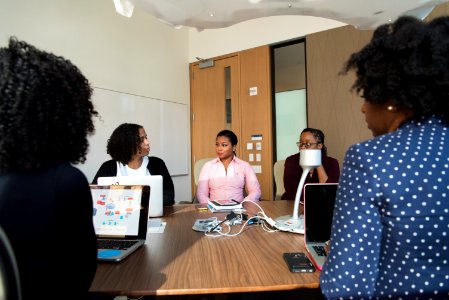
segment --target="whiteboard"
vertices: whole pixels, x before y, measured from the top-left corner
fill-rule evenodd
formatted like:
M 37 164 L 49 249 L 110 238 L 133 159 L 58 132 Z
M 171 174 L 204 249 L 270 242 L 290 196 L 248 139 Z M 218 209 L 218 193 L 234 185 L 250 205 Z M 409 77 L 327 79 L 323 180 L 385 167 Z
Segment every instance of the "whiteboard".
M 95 134 L 89 138 L 89 150 L 85 164 L 76 165 L 87 177 L 90 183 L 103 162 L 112 158 L 106 153 L 107 141 L 115 128 L 123 123 L 135 123 L 143 126 L 148 136 L 150 144 L 150 156 L 156 156 L 163 159 L 169 171 L 172 176 L 189 174 L 189 112 L 187 104 L 178 103 L 142 96 L 135 95 L 99 88 L 94 88 L 92 100 L 100 117 L 95 119 Z

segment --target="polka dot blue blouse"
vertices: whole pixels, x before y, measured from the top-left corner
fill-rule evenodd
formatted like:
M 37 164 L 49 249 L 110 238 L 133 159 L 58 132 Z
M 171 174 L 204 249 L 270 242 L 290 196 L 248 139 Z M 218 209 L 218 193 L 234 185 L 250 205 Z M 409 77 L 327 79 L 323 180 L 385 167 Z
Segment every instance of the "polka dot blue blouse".
M 331 237 L 331 250 L 320 277 L 322 293 L 330 299 L 449 299 L 449 128 L 438 118 L 432 117 L 407 123 L 397 130 L 350 147 L 345 156 L 334 213 Z

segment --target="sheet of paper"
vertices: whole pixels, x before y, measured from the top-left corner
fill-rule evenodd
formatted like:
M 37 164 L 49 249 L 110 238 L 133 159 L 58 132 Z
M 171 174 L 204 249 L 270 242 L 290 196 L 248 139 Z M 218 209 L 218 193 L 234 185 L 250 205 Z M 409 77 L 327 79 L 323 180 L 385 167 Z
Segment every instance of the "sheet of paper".
M 149 219 L 147 227 L 147 233 L 162 233 L 165 231 L 166 223 L 167 222 L 162 222 L 161 219 Z
M 250 87 L 249 90 L 249 94 L 250 96 L 254 96 L 258 94 L 258 88 L 256 87 Z

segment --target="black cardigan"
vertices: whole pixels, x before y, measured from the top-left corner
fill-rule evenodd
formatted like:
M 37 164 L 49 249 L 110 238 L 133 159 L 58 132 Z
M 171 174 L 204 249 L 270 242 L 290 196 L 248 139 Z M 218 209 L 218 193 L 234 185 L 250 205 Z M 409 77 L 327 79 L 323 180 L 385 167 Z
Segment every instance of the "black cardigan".
M 147 168 L 151 175 L 162 175 L 163 179 L 163 206 L 170 206 L 174 204 L 174 199 L 175 195 L 173 182 L 168 170 L 163 160 L 157 157 L 149 157 L 149 162 Z M 103 163 L 97 172 L 91 184 L 97 184 L 98 177 L 112 177 L 117 175 L 117 165 L 115 160 L 110 160 Z

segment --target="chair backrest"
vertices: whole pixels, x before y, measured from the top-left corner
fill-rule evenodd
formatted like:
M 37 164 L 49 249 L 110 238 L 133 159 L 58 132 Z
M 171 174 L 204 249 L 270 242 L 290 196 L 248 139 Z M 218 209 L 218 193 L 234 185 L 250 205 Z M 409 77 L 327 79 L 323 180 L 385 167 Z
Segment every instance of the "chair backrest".
M 195 188 L 198 184 L 199 176 L 202 168 L 204 164 L 208 161 L 215 159 L 213 158 L 203 158 L 196 161 L 194 167 L 194 178 Z
M 13 250 L 8 238 L 6 234 L 0 226 L 0 299 L 17 300 L 21 300 L 21 289 L 19 276 L 17 264 Z
M 196 193 L 196 188 L 198 184 L 199 178 L 200 173 L 203 166 L 206 162 L 211 160 L 215 158 L 204 158 L 196 161 L 194 165 L 193 176 L 194 174 L 195 191 L 195 195 Z M 198 203 L 198 200 L 196 199 L 196 195 L 193 198 L 192 203 Z
M 285 191 L 283 178 L 284 172 L 284 170 L 285 160 L 280 160 L 276 162 L 275 163 L 273 168 L 275 183 L 276 187 L 275 200 L 280 200 Z

